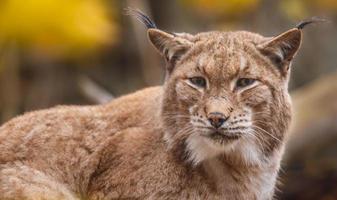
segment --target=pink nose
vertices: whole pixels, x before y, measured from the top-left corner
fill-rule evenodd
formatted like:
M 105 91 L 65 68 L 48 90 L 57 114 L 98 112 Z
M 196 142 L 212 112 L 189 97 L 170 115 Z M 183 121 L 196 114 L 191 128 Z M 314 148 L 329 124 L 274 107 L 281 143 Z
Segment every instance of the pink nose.
M 213 112 L 208 115 L 208 119 L 211 124 L 214 128 L 218 128 L 222 126 L 224 123 L 229 117 L 224 116 L 222 113 L 217 112 Z

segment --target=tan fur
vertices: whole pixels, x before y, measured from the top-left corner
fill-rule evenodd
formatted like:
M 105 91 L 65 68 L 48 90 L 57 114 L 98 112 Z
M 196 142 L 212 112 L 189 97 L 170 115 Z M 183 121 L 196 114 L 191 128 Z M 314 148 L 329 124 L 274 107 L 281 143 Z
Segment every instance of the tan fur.
M 167 78 L 163 86 L 145 89 L 114 100 L 110 104 L 95 106 L 62 106 L 46 110 L 28 113 L 18 117 L 0 127 L 0 199 L 269 199 L 273 197 L 275 183 L 283 151 L 286 132 L 289 125 L 291 113 L 290 99 L 287 90 L 290 62 L 300 44 L 294 37 L 301 34 L 299 30 L 294 30 L 285 37 L 267 38 L 248 32 L 209 32 L 196 35 L 182 34 L 171 35 L 156 29 L 149 29 L 149 36 L 154 45 L 167 59 Z M 239 135 L 237 139 L 212 138 L 207 118 L 211 112 L 219 112 L 229 116 L 221 133 Z M 236 88 L 235 84 L 239 77 L 250 77 L 259 80 L 246 88 Z M 205 89 L 195 87 L 189 81 L 189 77 L 202 76 L 208 81 Z M 281 52 L 283 60 L 275 65 L 272 58 Z M 288 38 L 296 40 L 296 45 L 291 49 L 292 41 Z M 281 45 L 290 45 L 290 51 Z

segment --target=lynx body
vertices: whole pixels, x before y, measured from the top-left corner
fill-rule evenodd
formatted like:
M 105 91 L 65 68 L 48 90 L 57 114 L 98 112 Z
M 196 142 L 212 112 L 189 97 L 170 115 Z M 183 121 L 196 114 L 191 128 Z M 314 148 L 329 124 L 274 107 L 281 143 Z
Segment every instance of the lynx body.
M 299 48 L 302 34 L 300 28 L 295 28 L 275 37 L 264 37 L 260 35 L 243 31 L 235 32 L 210 32 L 193 35 L 167 33 L 153 27 L 149 27 L 148 36 L 155 48 L 165 57 L 167 76 L 163 86 L 148 88 L 114 100 L 109 104 L 94 106 L 62 106 L 41 111 L 33 112 L 18 117 L 0 127 L 0 199 L 230 199 L 272 199 L 285 143 L 287 130 L 291 119 L 291 104 L 287 88 L 291 61 Z

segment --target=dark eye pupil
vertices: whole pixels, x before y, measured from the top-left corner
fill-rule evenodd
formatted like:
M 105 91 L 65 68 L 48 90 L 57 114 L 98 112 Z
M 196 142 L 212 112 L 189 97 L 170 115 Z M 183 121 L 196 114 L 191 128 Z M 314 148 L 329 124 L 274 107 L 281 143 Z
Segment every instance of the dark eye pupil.
M 253 84 L 255 80 L 253 79 L 246 78 L 242 78 L 238 80 L 237 85 L 239 87 L 244 87 L 252 84 L 252 82 Z
M 200 77 L 193 77 L 195 78 L 191 78 L 190 81 L 195 85 L 199 87 L 205 87 L 206 85 L 206 80 L 204 78 Z

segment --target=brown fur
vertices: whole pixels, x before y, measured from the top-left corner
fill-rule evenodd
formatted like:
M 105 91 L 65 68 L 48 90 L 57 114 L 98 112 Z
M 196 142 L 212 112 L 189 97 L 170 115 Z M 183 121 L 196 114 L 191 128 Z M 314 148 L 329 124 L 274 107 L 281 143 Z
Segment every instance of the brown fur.
M 299 29 L 293 29 L 275 38 L 267 38 L 248 32 L 209 32 L 195 35 L 166 33 L 157 29 L 149 29 L 149 37 L 154 45 L 167 59 L 167 77 L 163 86 L 145 89 L 114 100 L 110 104 L 95 106 L 62 106 L 41 111 L 33 112 L 18 117 L 0 127 L 0 199 L 271 199 L 272 197 L 291 115 L 290 101 L 287 89 L 290 62 L 300 45 L 301 33 Z M 209 136 L 215 131 L 209 126 L 207 118 L 213 112 L 218 112 L 229 117 L 216 137 Z M 253 85 L 243 88 L 235 87 L 237 78 L 253 78 L 257 80 Z M 207 81 L 206 88 L 198 88 L 190 82 L 190 77 L 203 76 Z M 220 137 L 220 135 L 234 134 L 238 137 L 232 140 Z

